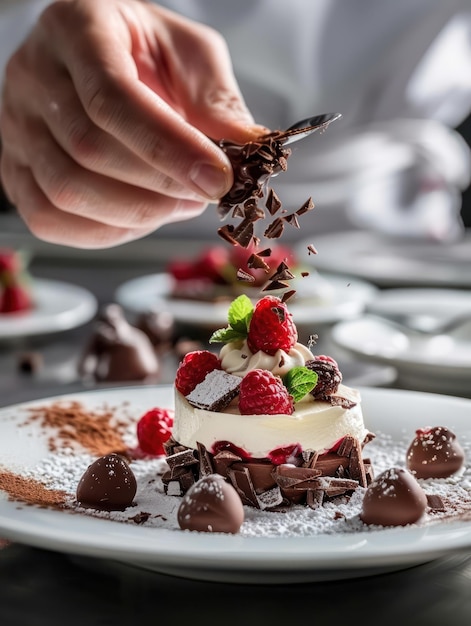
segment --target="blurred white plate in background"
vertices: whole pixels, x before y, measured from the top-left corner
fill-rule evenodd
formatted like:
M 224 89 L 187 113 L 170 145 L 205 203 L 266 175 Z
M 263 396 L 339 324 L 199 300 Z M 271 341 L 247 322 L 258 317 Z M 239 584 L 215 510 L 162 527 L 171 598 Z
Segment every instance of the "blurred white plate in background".
M 388 237 L 376 232 L 354 230 L 347 232 L 340 232 L 317 236 L 299 244 L 296 249 L 298 254 L 303 254 L 307 263 L 311 263 L 318 270 L 330 272 L 346 273 L 371 282 L 382 287 L 420 286 L 437 287 L 471 287 L 471 233 L 467 233 L 462 240 L 448 244 L 415 239 Z M 306 256 L 306 246 L 312 243 L 318 251 L 317 255 Z
M 31 287 L 35 305 L 32 310 L 20 313 L 0 314 L 0 340 L 7 340 L 27 337 L 45 335 L 50 333 L 61 332 L 80 326 L 92 319 L 97 310 L 97 300 L 91 292 L 82 287 L 64 282 L 33 277 Z

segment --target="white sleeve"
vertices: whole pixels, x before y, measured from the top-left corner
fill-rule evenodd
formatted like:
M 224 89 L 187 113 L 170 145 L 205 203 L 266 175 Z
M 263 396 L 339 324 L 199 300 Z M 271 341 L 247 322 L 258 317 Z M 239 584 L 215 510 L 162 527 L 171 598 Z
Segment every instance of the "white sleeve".
M 8 60 L 13 53 L 21 44 L 33 26 L 38 17 L 47 5 L 51 4 L 52 0 L 0 0 L 0 84 L 2 84 L 4 72 Z

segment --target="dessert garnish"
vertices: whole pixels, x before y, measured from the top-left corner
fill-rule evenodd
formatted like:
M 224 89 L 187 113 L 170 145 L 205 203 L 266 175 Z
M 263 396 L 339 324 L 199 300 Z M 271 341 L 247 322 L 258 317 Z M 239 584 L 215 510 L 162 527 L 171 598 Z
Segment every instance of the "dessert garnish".
M 305 136 L 317 128 L 326 128 L 330 122 L 340 116 L 336 115 L 320 116 L 311 120 L 325 120 L 318 126 L 313 125 L 310 130 L 293 127 L 287 131 L 275 131 L 262 135 L 258 139 L 242 145 L 224 140 L 219 141 L 219 145 L 231 162 L 234 174 L 233 186 L 226 195 L 221 198 L 218 205 L 218 211 L 221 221 L 230 218 L 236 221 L 218 228 L 218 235 L 232 245 L 244 248 L 251 246 L 258 247 L 262 239 L 279 239 L 283 234 L 285 226 L 300 228 L 299 217 L 312 210 L 315 206 L 310 196 L 299 209 L 289 214 L 283 210 L 282 203 L 276 193 L 268 184 L 270 179 L 280 173 L 287 170 L 291 149 L 285 146 L 293 135 Z M 285 284 L 270 276 L 267 290 L 283 288 Z M 291 290 L 286 295 L 286 300 L 294 294 Z M 262 224 L 263 232 L 258 232 L 260 227 L 258 223 Z M 246 276 L 241 272 L 240 276 L 243 281 Z M 282 271 L 280 266 L 276 272 Z M 267 226 L 266 219 L 270 220 Z
M 463 449 L 452 431 L 442 426 L 417 429 L 416 434 L 407 451 L 406 458 L 407 467 L 413 473 L 416 478 L 424 479 L 431 478 L 446 478 L 457 472 L 462 468 L 465 456 Z
M 398 467 L 393 467 L 380 474 L 368 487 L 364 495 L 360 517 L 363 522 L 370 525 L 391 526 L 403 526 L 417 522 L 423 515 L 428 505 L 427 496 L 414 476 L 406 469 Z
M 137 489 L 137 484 L 135 476 L 126 460 L 118 454 L 112 453 L 101 457 L 89 465 L 78 484 L 76 494 L 78 505 L 94 508 L 100 510 L 123 510 L 132 505 Z
M 31 279 L 27 271 L 25 258 L 23 254 L 13 249 L 0 249 L 0 313 L 9 314 L 16 314 L 29 311 L 34 307 L 33 298 L 30 285 Z
M 174 412 L 173 410 L 156 407 L 145 412 L 137 422 L 136 431 L 139 448 L 144 454 L 155 456 L 160 456 L 165 454 L 164 445 L 171 435 Z
M 187 491 L 180 504 L 177 515 L 178 523 L 181 529 L 186 530 L 205 532 L 218 532 L 235 534 L 239 531 L 244 519 L 244 509 L 240 498 L 233 486 L 225 481 L 223 477 L 217 474 L 210 474 L 200 479 Z

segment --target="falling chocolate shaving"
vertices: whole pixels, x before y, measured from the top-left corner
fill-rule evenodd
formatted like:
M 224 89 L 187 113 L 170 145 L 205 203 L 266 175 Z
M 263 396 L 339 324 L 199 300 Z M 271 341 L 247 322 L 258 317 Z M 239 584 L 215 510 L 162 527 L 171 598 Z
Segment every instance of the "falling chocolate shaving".
M 267 272 L 268 272 L 270 268 L 268 264 L 263 260 L 259 254 L 251 254 L 247 262 L 247 266 L 252 269 L 262 269 Z
M 272 252 L 271 248 L 266 248 L 266 249 L 259 251 L 258 254 L 259 257 L 270 257 L 272 253 Z
M 264 233 L 265 238 L 274 239 L 280 238 L 284 230 L 284 226 L 283 219 L 278 217 L 268 226 Z
M 269 210 L 270 215 L 274 216 L 281 208 L 282 204 L 279 198 L 272 188 L 270 188 L 265 206 Z
M 309 256 L 310 254 L 314 254 L 314 255 L 318 254 L 318 253 L 315 247 L 311 244 L 310 243 L 307 247 L 308 252 Z
M 310 197 L 296 212 L 297 215 L 300 216 L 308 212 L 313 209 L 315 205 L 314 204 L 312 198 Z
M 278 266 L 275 273 L 271 276 L 269 280 L 290 280 L 295 278 L 294 274 L 290 270 L 286 262 L 282 261 Z
M 283 217 L 284 221 L 294 227 L 298 229 L 300 228 L 299 220 L 298 219 L 296 213 L 292 213 L 294 214 L 287 215 Z
M 301 271 L 301 276 L 304 278 L 309 276 L 310 274 L 310 272 L 304 271 L 302 273 Z
M 289 284 L 285 282 L 281 281 L 272 281 L 262 288 L 262 292 L 264 292 L 276 290 L 285 289 L 289 287 Z
M 232 224 L 228 224 L 230 225 L 225 225 L 219 228 L 218 228 L 217 232 L 219 236 L 228 242 L 232 245 L 238 245 L 238 244 L 237 240 L 233 237 L 234 227 Z
M 284 303 L 286 302 L 294 296 L 296 292 L 296 290 L 291 290 L 286 292 L 285 292 L 282 297 L 282 302 Z
M 252 275 L 239 268 L 237 271 L 237 279 L 241 281 L 251 283 L 255 282 L 255 277 Z

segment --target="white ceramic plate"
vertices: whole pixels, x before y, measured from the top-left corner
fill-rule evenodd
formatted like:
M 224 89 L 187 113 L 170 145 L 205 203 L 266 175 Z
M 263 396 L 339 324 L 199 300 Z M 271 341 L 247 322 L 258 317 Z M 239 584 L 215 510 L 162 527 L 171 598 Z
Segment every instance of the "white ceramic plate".
M 307 261 L 322 271 L 345 273 L 370 281 L 381 287 L 422 286 L 429 287 L 471 287 L 471 233 L 467 233 L 459 242 L 448 244 L 411 239 L 388 237 L 376 232 L 352 231 L 317 236 L 314 240 L 301 242 L 297 248 L 298 252 L 304 254 L 309 243 L 314 243 L 318 252 L 315 256 L 308 256 Z
M 172 279 L 167 273 L 160 273 L 136 278 L 122 284 L 116 291 L 115 299 L 124 309 L 133 314 L 143 313 L 156 308 L 169 311 L 177 322 L 213 328 L 223 327 L 227 325 L 228 303 L 211 303 L 169 298 Z M 327 324 L 357 316 L 364 310 L 365 304 L 374 298 L 378 291 L 376 287 L 364 281 L 345 276 L 323 274 L 319 276 L 323 290 L 327 286 L 327 293 L 323 299 L 294 299 L 290 301 L 289 308 L 297 325 L 306 325 Z M 299 281 L 297 288 L 301 296 L 303 289 L 316 289 L 316 274 Z
M 315 534 L 311 536 L 265 537 L 184 532 L 176 530 L 154 528 L 20 505 L 7 499 L 6 495 L 0 492 L 0 536 L 16 541 L 43 548 L 119 561 L 156 571 L 205 580 L 236 582 L 291 582 L 337 579 L 401 569 L 429 561 L 471 547 L 471 523 L 445 522 L 422 527 L 413 526 L 339 534 Z M 405 432 L 410 433 L 426 419 L 427 424 L 444 424 L 454 431 L 462 442 L 471 440 L 471 401 L 453 397 L 385 389 L 362 388 L 364 419 L 371 430 L 389 435 L 394 440 L 403 441 Z M 29 407 L 59 400 L 52 398 L 0 410 L 0 465 L 14 472 L 30 470 L 48 457 L 47 436 L 36 423 L 19 428 Z M 85 392 L 65 397 L 77 400 L 90 409 L 128 403 L 127 412 L 131 411 L 138 416 L 151 406 L 172 406 L 173 392 L 171 386 L 114 389 Z
M 366 315 L 357 319 L 341 322 L 334 326 L 331 333 L 331 339 L 336 345 L 345 350 L 351 355 L 377 363 L 386 364 L 395 368 L 397 372 L 396 384 L 405 388 L 471 397 L 471 320 L 459 328 L 446 334 L 432 335 L 423 335 L 410 331 L 397 328 L 386 320 L 375 316 Z M 438 303 L 435 311 L 441 311 Z M 384 294 L 392 298 L 395 294 Z
M 95 315 L 97 308 L 97 302 L 95 296 L 87 290 L 79 286 L 60 281 L 37 278 L 33 278 L 32 291 L 36 305 L 34 309 L 20 314 L 0 314 L 0 340 L 42 335 L 69 330 L 86 323 Z

